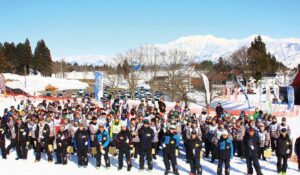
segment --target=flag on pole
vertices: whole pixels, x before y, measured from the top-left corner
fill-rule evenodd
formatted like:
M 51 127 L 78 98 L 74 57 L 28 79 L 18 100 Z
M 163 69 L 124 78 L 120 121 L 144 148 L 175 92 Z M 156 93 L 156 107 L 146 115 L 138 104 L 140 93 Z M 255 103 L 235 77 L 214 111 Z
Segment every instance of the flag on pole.
M 294 103 L 295 99 L 294 94 L 294 88 L 292 86 L 288 86 L 287 88 L 288 102 L 288 110 L 289 110 L 293 111 L 294 109 Z
M 240 81 L 237 79 L 237 82 L 242 90 L 242 92 L 245 96 L 245 98 L 248 104 L 248 108 L 250 109 L 251 108 L 249 99 L 247 93 L 246 93 L 244 88 Z
M 209 85 L 209 81 L 206 75 L 202 73 L 201 75 L 202 75 L 203 80 L 206 91 L 206 98 L 207 104 L 210 104 L 210 92 Z
M 97 71 L 95 73 L 95 86 L 94 90 L 95 96 L 95 100 L 98 102 L 99 101 L 102 96 L 103 98 L 103 77 L 101 72 Z

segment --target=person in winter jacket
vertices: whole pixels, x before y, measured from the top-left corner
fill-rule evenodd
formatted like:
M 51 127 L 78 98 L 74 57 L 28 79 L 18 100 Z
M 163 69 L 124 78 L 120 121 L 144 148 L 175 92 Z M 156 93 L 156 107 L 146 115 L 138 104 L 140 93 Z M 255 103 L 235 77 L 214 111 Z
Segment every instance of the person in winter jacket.
M 288 158 L 290 158 L 292 154 L 292 142 L 287 132 L 286 128 L 283 128 L 281 131 L 279 138 L 278 137 L 276 147 L 277 165 L 277 172 L 280 174 L 285 175 L 288 167 L 287 162 Z
M 152 148 L 152 144 L 154 137 L 154 132 L 149 126 L 149 122 L 148 120 L 144 120 L 144 124 L 138 131 L 138 135 L 140 142 L 139 148 L 139 152 L 140 156 L 139 159 L 140 170 L 144 170 L 144 165 L 145 155 L 148 162 L 148 170 L 150 170 L 150 172 L 153 168 L 152 161 L 152 153 L 151 155 Z
M 291 130 L 289 125 L 288 125 L 285 116 L 284 118 L 283 116 L 282 121 L 278 126 L 277 131 L 279 134 L 283 128 L 285 128 L 287 132 L 288 135 L 291 135 Z
M 110 130 L 110 136 L 112 144 L 112 146 L 114 146 L 115 147 L 117 143 L 117 139 L 118 135 L 121 130 L 121 128 L 122 122 L 121 124 L 120 120 L 118 116 L 115 116 L 114 120 L 111 125 Z
M 66 165 L 67 163 L 67 148 L 70 142 L 71 138 L 69 133 L 67 129 L 66 127 L 65 129 L 65 125 L 61 125 L 60 128 L 61 129 L 57 132 L 56 139 L 56 143 L 57 147 L 56 152 L 57 162 L 56 160 L 55 164 L 61 164 Z
M 48 160 L 48 162 L 52 162 L 53 160 L 52 154 L 51 153 L 49 149 L 49 142 L 50 138 L 49 137 L 50 133 L 50 129 L 49 125 L 45 123 L 44 118 L 40 118 L 39 120 L 39 124 L 38 124 L 36 129 L 35 132 L 35 138 L 37 139 L 36 148 L 36 162 L 40 161 L 41 157 L 41 153 L 45 150 L 47 154 Z
M 274 152 L 276 147 L 277 139 L 279 135 L 278 130 L 278 126 L 279 124 L 277 123 L 277 119 L 274 115 L 272 118 L 272 122 L 270 123 L 269 127 L 268 127 L 271 139 L 271 144 L 272 152 Z
M 245 153 L 247 166 L 247 174 L 253 175 L 253 170 L 252 163 L 256 171 L 257 175 L 262 175 L 261 168 L 258 159 L 259 142 L 259 138 L 258 137 L 255 133 L 255 130 L 252 128 L 250 128 L 248 132 L 249 133 L 246 133 L 243 139 L 245 149 Z
M 218 117 L 220 118 L 224 111 L 223 107 L 222 107 L 221 103 L 218 103 L 216 109 L 215 110 Z
M 236 120 L 236 123 L 234 127 L 233 128 L 233 132 L 232 130 L 233 136 L 234 152 L 234 154 L 237 153 L 237 156 L 241 158 L 245 157 L 244 156 L 244 147 L 243 138 L 245 134 L 245 128 L 242 124 L 241 126 L 241 120 Z
M 153 151 L 152 152 L 153 159 L 156 159 L 156 155 L 158 154 L 159 146 L 159 133 L 161 128 L 159 124 L 158 125 L 155 118 L 154 118 L 152 119 L 151 120 L 151 126 L 150 126 L 154 133 L 154 136 L 152 144 L 152 150 L 155 150 Z
M 226 130 L 225 129 L 222 133 L 222 135 L 218 143 L 218 164 L 217 173 L 218 175 L 222 175 L 222 168 L 223 162 L 225 165 L 225 175 L 229 175 L 230 173 L 230 159 L 234 158 L 233 157 L 233 144 L 231 139 L 229 138 L 228 137 L 228 131 Z
M 127 164 L 127 171 L 130 171 L 132 166 L 130 152 L 130 148 L 131 136 L 130 132 L 127 128 L 127 125 L 123 124 L 121 128 L 121 130 L 117 137 L 117 147 L 119 151 L 118 160 L 118 170 L 121 170 L 123 166 L 123 157 L 125 153 Z
M 295 148 L 294 148 L 296 156 L 297 156 L 298 162 L 298 169 L 300 172 L 300 136 L 296 139 L 295 144 Z
M 5 159 L 6 159 L 6 155 L 5 142 L 5 138 L 7 131 L 8 133 L 8 128 L 5 122 L 3 122 L 1 116 L 0 119 L 0 149 L 2 154 L 2 158 Z
M 27 159 L 27 151 L 28 151 L 26 147 L 27 142 L 28 138 L 28 128 L 26 123 L 22 122 L 22 118 L 19 117 L 14 127 L 15 132 L 16 136 L 16 146 L 17 156 L 16 160 L 21 159 Z
M 222 135 L 222 133 L 226 130 L 227 132 L 227 129 L 225 128 L 223 120 L 220 120 L 219 123 L 219 125 L 217 129 L 215 130 L 214 135 L 212 139 L 212 152 L 211 163 L 214 163 L 215 159 L 217 159 L 218 155 L 218 143 Z
M 108 156 L 109 147 L 110 139 L 109 134 L 105 129 L 104 123 L 100 123 L 99 126 L 99 128 L 95 135 L 96 135 L 96 145 L 97 150 L 96 159 L 96 167 L 101 167 L 101 156 L 103 155 L 104 157 L 106 168 L 109 168 L 110 166 L 110 160 Z
M 197 131 L 192 131 L 191 133 L 191 137 L 192 138 L 188 139 L 187 144 L 188 151 L 187 153 L 189 154 L 188 159 L 189 159 L 188 161 L 190 165 L 191 170 L 191 174 L 194 175 L 202 175 L 202 167 L 200 161 L 201 157 L 200 155 L 202 147 L 202 143 L 201 139 L 197 136 Z
M 214 120 L 211 120 L 211 123 L 207 123 L 205 129 L 206 132 L 205 137 L 205 156 L 207 159 L 210 153 L 215 156 L 215 154 L 214 153 L 216 149 L 214 149 L 214 145 L 212 141 L 216 130 L 217 130 L 218 126 L 216 123 L 216 120 L 212 119 Z
M 260 143 L 259 146 L 259 151 L 258 156 L 264 160 L 266 160 L 265 156 L 264 155 L 264 151 L 268 148 L 270 147 L 270 135 L 265 129 L 265 128 L 264 124 L 260 124 L 259 126 L 259 130 L 258 134 Z
M 159 110 L 163 115 L 166 111 L 166 104 L 164 102 L 163 98 L 160 98 L 160 101 L 158 102 L 159 108 Z
M 163 136 L 163 140 L 162 144 L 163 148 L 163 158 L 164 164 L 166 169 L 165 174 L 166 175 L 170 173 L 170 161 L 171 161 L 173 172 L 175 175 L 179 175 L 177 164 L 176 155 L 176 151 L 178 147 L 180 142 L 180 138 L 178 134 L 176 132 L 176 127 L 175 125 L 171 125 L 169 128 L 169 131 Z
M 74 139 L 74 146 L 76 147 L 77 151 L 78 163 L 78 167 L 79 167 L 83 166 L 84 168 L 87 167 L 88 163 L 88 156 L 87 156 L 89 145 L 89 139 L 88 132 L 84 127 L 82 123 L 79 124 L 79 129 L 75 132 Z
M 138 131 L 141 126 L 142 125 L 136 122 L 138 121 L 134 118 L 132 118 L 130 123 L 129 130 L 131 134 L 132 140 L 132 142 L 130 144 L 130 148 L 132 156 L 131 157 L 137 158 L 137 156 L 139 149 L 139 145 L 140 141 L 138 135 Z

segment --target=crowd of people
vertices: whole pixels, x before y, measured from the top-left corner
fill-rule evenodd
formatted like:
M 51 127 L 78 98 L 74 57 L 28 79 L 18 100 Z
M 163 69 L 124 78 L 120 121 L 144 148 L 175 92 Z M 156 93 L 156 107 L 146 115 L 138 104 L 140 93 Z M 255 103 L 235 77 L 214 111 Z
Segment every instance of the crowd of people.
M 31 100 L 23 100 L 17 105 L 4 110 L 4 114 L 0 119 L 0 146 L 3 160 L 15 149 L 17 154 L 16 160 L 27 159 L 28 150 L 34 149 L 35 161 L 39 163 L 42 154 L 46 154 L 49 163 L 55 159 L 55 164 L 67 165 L 68 161 L 68 155 L 75 154 L 78 159 L 78 167 L 88 167 L 89 158 L 96 158 L 96 168 L 101 168 L 103 159 L 105 168 L 111 168 L 110 156 L 118 157 L 118 171 L 123 168 L 123 160 L 125 155 L 128 172 L 132 167 L 132 159 L 139 159 L 139 171 L 145 170 L 145 160 L 149 171 L 153 170 L 153 162 L 161 155 L 165 166 L 165 175 L 173 173 L 179 175 L 177 159 L 182 157 L 190 166 L 190 175 L 202 175 L 202 169 L 201 162 L 202 156 L 213 163 L 218 162 L 216 174 L 221 175 L 223 171 L 225 175 L 230 175 L 230 161 L 234 156 L 246 160 L 248 175 L 253 174 L 253 167 L 258 175 L 262 175 L 259 161 L 266 161 L 270 153 L 277 156 L 277 173 L 286 174 L 289 160 L 293 152 L 293 143 L 290 137 L 291 130 L 285 118 L 278 122 L 276 116 L 269 115 L 257 109 L 254 114 L 250 116 L 243 112 L 238 116 L 233 116 L 227 113 L 219 103 L 216 109 L 216 116 L 210 117 L 205 110 L 200 114 L 192 114 L 188 106 L 182 108 L 178 100 L 173 109 L 167 111 L 165 102 L 161 98 L 157 105 L 142 100 L 139 105 L 129 105 L 127 100 L 120 100 L 117 96 L 114 100 L 106 100 L 100 108 L 89 99 L 76 99 L 63 102 L 45 100 L 35 105 Z M 295 143 L 295 153 L 300 159 L 300 136 Z M 178 156 L 178 148 L 184 149 L 185 154 Z M 300 171 L 300 161 L 298 163 Z

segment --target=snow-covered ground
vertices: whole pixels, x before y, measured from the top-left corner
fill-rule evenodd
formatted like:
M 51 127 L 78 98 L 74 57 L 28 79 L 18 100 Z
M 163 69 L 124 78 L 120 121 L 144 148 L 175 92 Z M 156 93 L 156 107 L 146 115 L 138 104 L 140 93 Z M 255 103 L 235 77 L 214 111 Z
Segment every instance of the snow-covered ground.
M 8 175 L 14 174 L 31 175 L 35 174 L 44 175 L 62 174 L 79 175 L 86 174 L 93 175 L 100 174 L 111 175 L 115 175 L 116 173 L 120 173 L 123 175 L 134 175 L 141 174 L 139 171 L 138 166 L 139 159 L 132 159 L 133 167 L 131 172 L 127 172 L 126 167 L 126 163 L 124 160 L 124 165 L 125 165 L 121 171 L 117 171 L 117 157 L 110 156 L 112 165 L 111 169 L 105 169 L 105 167 L 101 167 L 100 169 L 95 169 L 95 159 L 90 157 L 89 158 L 89 164 L 87 168 L 77 168 L 77 158 L 74 154 L 68 161 L 68 163 L 66 166 L 60 165 L 56 165 L 53 163 L 48 163 L 45 155 L 42 156 L 42 160 L 36 164 L 34 161 L 35 159 L 32 151 L 30 151 L 28 156 L 28 160 L 15 160 L 15 152 L 13 152 L 9 155 L 7 160 L 0 159 L 1 175 Z M 246 161 L 238 158 L 234 158 L 231 162 L 231 175 L 245 175 L 247 171 L 246 170 Z M 262 171 L 264 175 L 270 175 L 277 174 L 276 169 L 276 158 L 274 157 L 267 161 L 269 162 L 260 161 Z M 154 170 L 151 172 L 144 171 L 142 174 L 155 175 L 163 175 L 165 170 L 164 164 L 161 156 L 159 156 L 157 160 L 154 160 Z M 217 168 L 217 161 L 213 164 L 208 161 L 210 160 L 201 159 L 201 163 L 203 168 L 203 175 L 215 175 Z M 182 175 L 186 175 L 189 173 L 190 169 L 189 165 L 185 162 L 182 153 L 177 160 L 179 168 L 179 173 Z M 290 161 L 289 166 L 287 173 L 289 175 L 294 175 L 298 174 L 297 169 L 296 163 L 291 163 Z
M 89 166 L 86 168 L 77 168 L 77 160 L 76 156 L 72 156 L 71 160 L 68 161 L 68 165 L 64 166 L 60 165 L 56 165 L 53 163 L 48 163 L 44 154 L 43 156 L 43 160 L 38 163 L 34 163 L 34 156 L 32 151 L 29 152 L 28 160 L 15 160 L 16 154 L 14 150 L 9 156 L 7 160 L 0 159 L 1 174 L 5 175 L 12 174 L 20 174 L 24 175 L 41 174 L 45 175 L 62 174 L 70 174 L 75 175 L 88 174 L 92 175 L 101 174 L 112 175 L 118 173 L 127 174 L 133 175 L 140 174 L 138 167 L 138 159 L 133 159 L 133 167 L 131 172 L 126 172 L 126 165 L 121 172 L 117 170 L 117 158 L 111 156 L 112 167 L 108 170 L 103 167 L 99 169 L 95 169 L 95 159 L 90 157 L 89 158 Z M 231 162 L 231 175 L 242 175 L 246 174 L 246 165 L 245 160 L 241 160 L 238 158 L 234 158 Z M 271 175 L 276 174 L 276 158 L 274 155 L 268 162 L 260 161 L 262 169 L 264 175 Z M 203 175 L 212 175 L 216 174 L 217 162 L 213 164 L 208 161 L 210 160 L 200 159 L 203 167 Z M 181 145 L 181 148 L 178 160 L 179 171 L 181 175 L 188 174 L 190 169 L 189 164 L 186 163 L 184 159 L 184 152 Z M 163 174 L 165 170 L 161 155 L 157 160 L 154 160 L 154 170 L 151 172 L 144 171 L 143 174 L 155 175 Z M 295 138 L 299 136 L 300 134 L 299 126 L 300 122 L 300 117 L 293 117 L 287 119 L 288 123 L 291 127 L 292 131 L 292 137 Z M 11 97 L 4 98 L 3 96 L 0 96 L 0 114 L 2 114 L 4 108 L 12 105 L 16 105 L 21 98 L 16 96 L 16 100 Z M 299 174 L 297 170 L 297 164 L 293 162 L 289 162 L 288 175 L 292 175 Z M 168 108 L 174 107 L 174 103 L 168 102 L 167 104 Z M 197 107 L 197 108 L 201 109 L 200 105 L 192 104 L 193 108 Z M 138 104 L 138 101 L 133 101 L 132 104 Z
M 6 73 L 5 72 L 4 76 L 7 82 L 6 81 L 6 86 L 13 89 L 20 89 L 31 95 L 33 95 L 36 91 L 37 95 L 39 91 L 45 91 L 45 87 L 48 85 L 51 85 L 55 87 L 59 90 L 82 89 L 86 89 L 88 86 L 88 84 L 77 80 L 70 80 L 57 78 L 49 77 L 44 77 L 37 75 L 32 75 L 26 76 L 26 77 L 14 74 Z M 26 82 L 25 84 L 25 80 L 26 78 Z

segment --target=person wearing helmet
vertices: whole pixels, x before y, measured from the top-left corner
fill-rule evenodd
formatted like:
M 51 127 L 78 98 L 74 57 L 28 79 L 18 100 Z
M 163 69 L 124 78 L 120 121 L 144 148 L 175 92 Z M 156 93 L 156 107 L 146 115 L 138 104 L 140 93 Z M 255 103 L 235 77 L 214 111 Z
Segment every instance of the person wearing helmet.
M 233 145 L 232 140 L 227 136 L 229 135 L 227 130 L 223 130 L 222 134 L 218 143 L 218 162 L 217 173 L 218 175 L 222 175 L 222 167 L 224 163 L 225 165 L 225 175 L 229 175 L 230 173 L 230 159 L 234 158 L 233 157 Z

